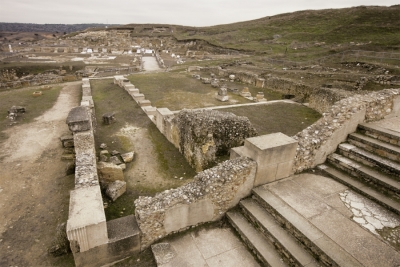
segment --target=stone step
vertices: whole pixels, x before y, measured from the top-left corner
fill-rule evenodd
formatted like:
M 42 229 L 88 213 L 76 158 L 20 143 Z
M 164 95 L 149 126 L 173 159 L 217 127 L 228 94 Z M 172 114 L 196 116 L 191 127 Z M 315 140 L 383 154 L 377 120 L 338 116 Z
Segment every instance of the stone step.
M 343 143 L 338 146 L 337 152 L 341 155 L 347 157 L 356 161 L 363 164 L 386 173 L 392 176 L 400 177 L 400 164 L 396 162 L 372 153 L 348 143 Z
M 261 205 L 265 209 L 282 225 L 306 247 L 309 248 L 315 258 L 324 266 L 362 266 L 362 264 L 358 261 L 324 233 L 311 223 L 311 222 L 301 215 L 293 208 L 280 198 L 275 195 L 270 191 L 261 187 L 253 188 L 253 195 Z
M 361 180 L 376 187 L 379 190 L 383 192 L 396 194 L 400 194 L 400 182 L 389 175 L 387 175 L 372 168 L 357 162 L 353 160 L 335 153 L 332 154 L 327 157 L 327 162 L 331 164 L 337 168 L 344 171 Z
M 367 136 L 395 145 L 400 146 L 400 133 L 392 130 L 383 128 L 377 125 L 372 124 L 368 123 L 362 123 L 358 125 L 358 132 L 359 132 Z
M 400 162 L 400 147 L 370 137 L 357 133 L 353 133 L 348 135 L 347 142 L 365 150 L 369 152 L 374 153 L 382 157 L 384 157 L 397 162 Z
M 245 216 L 251 221 L 253 225 L 257 225 L 260 231 L 270 240 L 271 240 L 280 253 L 286 258 L 290 266 L 319 266 L 313 256 L 305 250 L 294 237 L 293 237 L 283 228 L 278 224 L 270 214 L 253 199 L 246 199 L 239 202 Z
M 239 211 L 234 210 L 232 211 L 228 211 L 226 215 L 231 224 L 236 230 L 247 245 L 257 256 L 261 260 L 265 266 L 278 267 L 283 266 L 288 266 L 282 259 L 282 258 L 271 243 L 251 225 Z
M 370 185 L 362 182 L 347 174 L 335 168 L 333 168 L 325 164 L 322 164 L 317 167 L 325 174 L 343 184 L 349 187 L 353 190 L 363 195 L 395 213 L 400 215 L 400 201 L 396 200 L 396 198 L 388 196 L 380 192 Z

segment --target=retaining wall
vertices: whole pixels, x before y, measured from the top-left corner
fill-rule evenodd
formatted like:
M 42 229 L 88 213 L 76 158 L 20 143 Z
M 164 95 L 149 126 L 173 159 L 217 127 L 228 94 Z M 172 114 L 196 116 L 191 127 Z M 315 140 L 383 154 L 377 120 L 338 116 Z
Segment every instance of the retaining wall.
M 357 95 L 341 100 L 334 104 L 330 110 L 323 114 L 322 118 L 293 137 L 298 141 L 298 146 L 295 158 L 294 172 L 298 173 L 304 170 L 312 168 L 319 164 L 323 163 L 328 155 L 335 151 L 337 146 L 346 139 L 348 134 L 355 131 L 359 123 L 377 121 L 382 119 L 386 116 L 400 115 L 400 89 L 387 89 L 378 92 L 374 92 L 367 95 Z

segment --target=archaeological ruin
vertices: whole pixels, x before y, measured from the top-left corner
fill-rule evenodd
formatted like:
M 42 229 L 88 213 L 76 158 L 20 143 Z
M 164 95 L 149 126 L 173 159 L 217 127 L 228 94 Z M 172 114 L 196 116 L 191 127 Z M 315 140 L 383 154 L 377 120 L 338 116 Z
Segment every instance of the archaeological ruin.
M 106 28 L 92 29 L 29 43 L 0 40 L 0 101 L 3 118 L 0 139 L 2 164 L 21 165 L 13 160 L 7 143 L 9 136 L 18 137 L 23 125 L 31 125 L 47 117 L 46 127 L 36 133 L 53 142 L 58 139 L 58 150 L 41 144 L 34 147 L 47 152 L 35 158 L 37 164 L 45 158 L 59 163 L 65 171 L 54 183 L 70 183 L 62 219 L 45 226 L 54 238 L 47 252 L 56 258 L 68 261 L 76 266 L 140 266 L 143 259 L 143 266 L 248 266 L 238 260 L 239 251 L 256 266 L 400 266 L 400 56 L 398 44 L 378 44 L 354 37 L 300 41 L 280 31 L 254 41 L 249 34 L 238 35 L 230 26 L 212 29 L 156 24 L 131 24 Z M 33 99 L 38 106 L 49 100 L 50 93 L 58 92 L 58 103 L 66 102 L 64 92 L 69 85 L 78 88 L 70 96 L 75 98 L 64 112 L 61 126 L 41 113 L 35 118 L 28 117 L 34 112 Z M 226 229 L 236 246 L 223 253 L 221 248 L 230 242 L 215 237 L 187 245 L 209 229 Z M 8 226 L 0 229 L 0 249 L 11 250 L 6 231 L 14 231 Z M 265 20 L 266 30 L 279 29 L 280 16 Z M 63 127 L 56 138 L 46 138 L 46 133 Z M 5 258 L 0 265 L 15 267 L 17 262 Z M 68 266 L 53 259 L 54 266 Z M 7 184 L 0 181 L 0 194 Z M 48 194 L 55 194 L 62 189 L 51 189 Z M 28 142 L 18 142 L 25 147 L 33 145 Z M 19 91 L 19 98 L 10 96 Z

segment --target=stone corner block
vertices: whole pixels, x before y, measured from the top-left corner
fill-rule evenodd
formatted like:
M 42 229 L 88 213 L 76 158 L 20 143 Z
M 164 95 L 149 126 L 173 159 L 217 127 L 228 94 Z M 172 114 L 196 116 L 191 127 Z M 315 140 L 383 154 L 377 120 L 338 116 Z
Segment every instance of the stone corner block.
M 108 243 L 108 238 L 106 221 L 101 193 L 99 185 L 88 187 L 72 190 L 71 192 L 69 210 L 69 215 L 67 223 L 67 235 L 70 242 L 74 241 L 78 243 L 80 252 L 86 251 L 94 247 Z
M 91 129 L 91 123 L 87 107 L 83 106 L 72 108 L 68 115 L 66 122 L 68 125 L 70 131 L 73 132 L 77 132 L 86 131 Z

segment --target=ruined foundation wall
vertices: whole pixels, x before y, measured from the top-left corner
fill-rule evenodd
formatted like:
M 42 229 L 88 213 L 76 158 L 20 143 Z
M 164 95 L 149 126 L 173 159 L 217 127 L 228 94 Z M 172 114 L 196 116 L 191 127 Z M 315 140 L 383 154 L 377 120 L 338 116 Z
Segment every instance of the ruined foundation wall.
M 382 119 L 386 116 L 396 114 L 400 114 L 399 106 L 400 98 L 400 89 L 388 89 L 377 92 L 374 92 L 367 95 L 357 95 L 341 100 L 333 105 L 331 109 L 324 114 L 322 118 L 293 137 L 298 141 L 298 146 L 295 158 L 294 172 L 298 173 L 304 170 L 312 168 L 319 164 L 323 163 L 328 155 L 335 151 L 338 145 L 346 139 L 348 134 L 355 131 L 359 123 L 377 121 Z
M 331 109 L 334 104 L 339 101 L 354 95 L 354 93 L 348 91 L 335 88 L 320 88 L 315 90 L 314 90 L 312 94 L 309 96 L 309 107 L 312 108 L 322 114 L 323 113 Z
M 167 136 L 173 135 L 166 139 L 175 142 L 179 140 L 179 149 L 191 166 L 198 172 L 210 167 L 214 165 L 216 160 L 216 156 L 227 154 L 231 148 L 243 145 L 245 138 L 256 136 L 258 134 L 247 117 L 237 116 L 232 113 L 215 111 L 216 110 L 181 110 L 170 122 L 170 127 L 165 127 L 171 131 L 166 130 Z
M 154 197 L 148 197 L 142 196 L 135 200 L 135 215 L 140 228 L 142 232 L 142 250 L 146 248 L 157 240 L 171 233 L 184 230 L 191 226 L 206 222 L 215 221 L 219 219 L 225 214 L 227 210 L 237 205 L 240 200 L 250 194 L 253 186 L 256 170 L 256 163 L 248 158 L 243 157 L 226 161 L 213 168 L 201 172 L 195 176 L 193 181 L 185 185 L 175 189 L 167 190 L 158 194 Z

